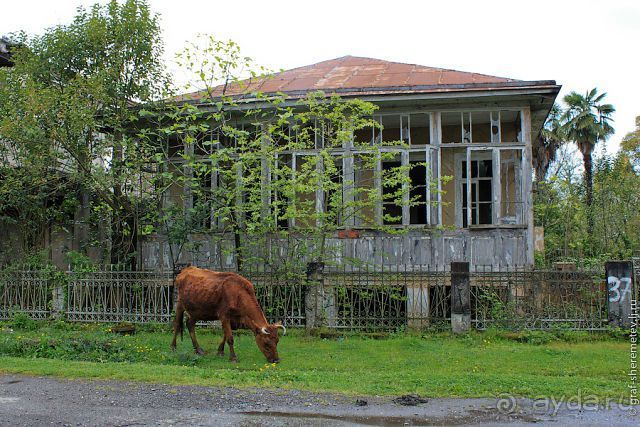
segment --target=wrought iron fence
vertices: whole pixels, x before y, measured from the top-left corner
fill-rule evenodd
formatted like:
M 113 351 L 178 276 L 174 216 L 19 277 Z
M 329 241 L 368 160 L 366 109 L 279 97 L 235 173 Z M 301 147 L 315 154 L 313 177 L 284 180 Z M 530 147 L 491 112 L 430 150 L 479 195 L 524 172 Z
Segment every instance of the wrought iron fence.
M 68 272 L 68 279 L 66 305 L 66 315 L 68 320 L 77 321 L 117 322 L 123 321 L 134 322 L 167 322 L 171 320 L 173 308 L 173 275 L 169 273 L 140 271 L 120 271 L 108 268 L 103 270 Z
M 303 271 L 256 269 L 241 272 L 255 285 L 257 297 L 269 321 L 282 321 L 288 326 L 325 326 L 331 328 L 354 330 L 397 330 L 405 327 L 420 328 L 448 323 L 450 316 L 451 272 L 433 266 L 405 265 L 393 268 L 377 266 L 326 268 L 320 278 L 312 279 Z M 493 326 L 508 328 L 537 328 L 601 329 L 607 326 L 607 292 L 602 271 L 559 272 L 518 269 L 500 270 L 476 266 L 470 275 L 472 322 L 477 330 Z M 119 322 L 169 322 L 172 317 L 174 298 L 173 273 L 121 271 L 113 268 L 66 272 L 64 294 L 57 311 L 71 321 Z M 35 318 L 45 318 L 51 316 L 53 298 L 50 270 L 0 270 L 0 317 L 7 320 L 13 310 L 25 312 Z
M 28 267 L 21 267 L 16 269 L 12 269 L 0 270 L 0 319 L 6 320 L 10 318 L 14 312 L 18 311 L 29 314 L 32 318 L 39 319 L 43 319 L 49 317 L 51 310 L 50 302 L 52 295 L 49 285 L 49 281 L 51 272 L 47 270 L 36 269 L 32 269 Z
M 254 284 L 256 296 L 269 322 L 281 321 L 287 326 L 302 327 L 306 326 L 306 306 L 305 302 L 306 286 L 306 275 L 300 271 L 272 270 L 263 270 L 247 271 L 241 273 Z
M 450 275 L 442 269 L 426 265 L 397 266 L 399 267 L 369 266 L 355 268 L 346 266 L 338 269 L 329 269 L 322 282 L 323 290 L 314 294 L 313 301 L 322 312 L 327 326 L 340 329 L 361 330 L 395 330 L 406 327 L 421 328 L 445 321 L 450 317 Z
M 510 271 L 476 271 L 470 275 L 471 304 L 472 308 L 472 322 L 476 329 L 485 329 L 491 326 L 514 329 L 551 329 L 555 328 L 596 330 L 605 328 L 607 324 L 607 292 L 602 271 L 555 271 L 521 270 L 514 269 Z

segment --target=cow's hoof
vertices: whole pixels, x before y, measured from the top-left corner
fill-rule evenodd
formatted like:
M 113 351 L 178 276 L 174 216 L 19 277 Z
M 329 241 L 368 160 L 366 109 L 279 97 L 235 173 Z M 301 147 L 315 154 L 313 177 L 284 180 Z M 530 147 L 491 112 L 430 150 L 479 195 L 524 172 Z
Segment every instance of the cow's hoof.
M 203 349 L 199 348 L 195 350 L 195 353 L 202 356 L 206 354 L 206 353 Z
M 235 358 L 230 358 L 230 363 L 236 363 L 238 362 L 237 358 L 233 357 Z
M 224 357 L 225 354 L 224 351 L 220 351 L 216 354 L 220 357 Z
M 176 350 L 176 346 L 172 345 L 171 344 L 170 348 L 172 352 L 175 352 Z

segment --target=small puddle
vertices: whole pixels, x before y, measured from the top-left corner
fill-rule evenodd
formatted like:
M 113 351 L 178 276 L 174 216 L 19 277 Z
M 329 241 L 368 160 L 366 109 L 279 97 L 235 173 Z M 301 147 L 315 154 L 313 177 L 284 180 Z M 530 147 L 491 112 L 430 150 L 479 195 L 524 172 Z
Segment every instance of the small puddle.
M 311 419 L 321 421 L 336 421 L 364 425 L 371 425 L 375 426 L 382 425 L 409 425 L 416 426 L 432 424 L 434 420 L 422 418 L 391 416 L 379 416 L 373 415 L 369 416 L 361 415 L 340 415 L 324 414 L 300 412 L 296 413 L 290 412 L 268 411 L 250 411 L 241 413 L 245 415 L 260 417 L 271 417 L 289 419 Z
M 242 412 L 243 415 L 247 415 L 253 417 L 268 417 L 285 420 L 288 419 L 301 421 L 306 420 L 310 421 L 313 420 L 323 422 L 334 421 L 348 424 L 369 425 L 376 426 L 385 425 L 415 426 L 438 425 L 462 425 L 482 423 L 511 422 L 515 421 L 524 422 L 539 422 L 541 420 L 533 416 L 521 414 L 505 415 L 493 413 L 495 411 L 471 410 L 465 414 L 440 417 L 427 415 L 419 416 L 394 416 L 372 415 L 341 415 L 298 412 L 267 411 L 263 412 L 259 411 L 252 411 Z

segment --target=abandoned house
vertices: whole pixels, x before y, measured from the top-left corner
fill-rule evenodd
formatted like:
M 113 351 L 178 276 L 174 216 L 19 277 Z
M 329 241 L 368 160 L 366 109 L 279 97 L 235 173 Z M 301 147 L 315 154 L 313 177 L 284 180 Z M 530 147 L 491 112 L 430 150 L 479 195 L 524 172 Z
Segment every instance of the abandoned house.
M 353 258 L 377 265 L 427 265 L 445 268 L 453 261 L 469 261 L 472 265 L 490 265 L 496 267 L 533 265 L 534 259 L 534 237 L 532 195 L 532 139 L 537 137 L 560 89 L 554 80 L 527 81 L 360 57 L 346 56 L 277 73 L 270 78 L 251 82 L 249 89 L 265 93 L 284 93 L 292 104 L 309 92 L 321 90 L 327 94 L 336 94 L 345 99 L 356 98 L 371 102 L 379 107 L 373 118 L 382 125 L 382 131 L 356 137 L 404 141 L 404 146 L 393 148 L 397 155 L 392 163 L 404 165 L 414 163 L 422 165 L 411 169 L 411 182 L 424 193 L 418 196 L 425 202 L 420 206 L 381 206 L 372 214 L 375 221 L 383 221 L 383 213 L 392 212 L 399 218 L 395 226 L 407 229 L 406 234 L 386 234 L 368 229 L 364 223 L 345 224 L 345 229 L 357 231 L 350 233 L 338 233 L 329 240 L 345 258 Z M 199 240 L 198 250 L 184 256 L 181 261 L 206 266 L 232 268 L 234 261 L 232 254 L 222 255 L 224 239 L 213 240 L 209 234 L 192 237 Z M 159 235 L 146 236 L 142 245 L 140 265 L 147 269 L 171 268 L 170 256 L 166 239 Z M 353 161 L 343 163 L 340 170 L 357 181 L 364 174 Z M 292 152 L 287 160 L 295 165 L 296 159 L 309 154 Z M 202 101 L 196 94 L 187 101 L 197 106 Z M 426 183 L 429 176 L 437 183 L 437 191 Z M 376 167 L 383 168 L 390 166 L 383 162 Z M 217 232 L 212 224 L 211 235 Z

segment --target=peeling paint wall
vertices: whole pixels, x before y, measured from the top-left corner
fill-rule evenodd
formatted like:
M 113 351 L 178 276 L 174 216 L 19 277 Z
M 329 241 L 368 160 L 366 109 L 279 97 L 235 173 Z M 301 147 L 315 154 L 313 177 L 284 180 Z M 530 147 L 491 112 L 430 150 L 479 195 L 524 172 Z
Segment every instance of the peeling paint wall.
M 351 239 L 329 238 L 327 244 L 333 249 L 336 256 L 333 261 L 339 264 L 344 263 L 346 259 L 356 259 L 367 263 L 379 265 L 429 265 L 445 269 L 454 261 L 469 261 L 473 266 L 486 265 L 497 267 L 527 265 L 526 246 L 528 232 L 526 228 L 497 228 L 499 229 L 476 230 L 436 231 L 412 230 L 404 235 L 389 235 L 373 232 L 361 232 L 360 237 Z M 190 252 L 184 252 L 178 260 L 179 264 L 190 262 L 196 265 L 216 268 L 231 269 L 235 267 L 235 258 L 233 254 L 233 236 L 212 235 L 194 235 L 193 240 L 197 249 Z M 165 237 L 156 235 L 142 240 L 141 267 L 150 270 L 168 270 L 172 269 L 171 254 Z M 268 247 L 284 249 L 287 242 L 273 238 L 264 249 L 263 255 L 268 254 Z M 271 255 L 271 262 L 277 262 L 277 256 Z

